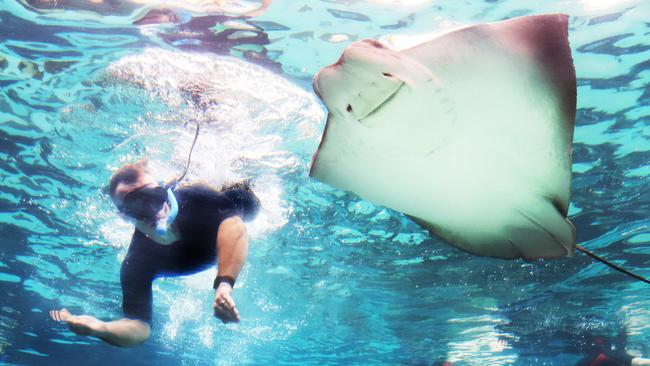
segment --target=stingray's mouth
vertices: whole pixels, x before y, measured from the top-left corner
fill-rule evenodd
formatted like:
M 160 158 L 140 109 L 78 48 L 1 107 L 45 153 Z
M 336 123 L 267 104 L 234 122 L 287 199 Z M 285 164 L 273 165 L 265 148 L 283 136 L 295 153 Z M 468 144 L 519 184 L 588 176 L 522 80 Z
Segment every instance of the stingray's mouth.
M 404 84 L 404 82 L 400 80 L 396 86 L 385 98 L 380 100 L 375 107 L 368 110 L 368 112 L 361 116 L 357 117 L 358 121 L 363 123 L 365 119 L 366 119 L 374 114 L 378 111 L 382 109 L 385 105 L 389 103 L 402 88 Z M 354 113 L 351 106 L 349 104 L 347 111 Z

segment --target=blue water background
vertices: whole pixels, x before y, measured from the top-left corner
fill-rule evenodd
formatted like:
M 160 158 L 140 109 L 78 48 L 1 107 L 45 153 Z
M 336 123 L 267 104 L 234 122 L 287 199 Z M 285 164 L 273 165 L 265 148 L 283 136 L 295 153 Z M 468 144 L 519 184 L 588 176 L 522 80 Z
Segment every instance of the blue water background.
M 0 362 L 13 365 L 284 365 L 430 365 L 445 359 L 457 365 L 571 365 L 584 355 L 594 334 L 605 336 L 621 349 L 650 357 L 650 293 L 648 286 L 627 278 L 579 253 L 573 258 L 530 262 L 483 258 L 464 253 L 432 237 L 399 213 L 374 205 L 310 179 L 306 174 L 324 124 L 325 111 L 311 92 L 311 77 L 322 67 L 335 61 L 349 42 L 365 38 L 379 38 L 392 45 L 413 43 L 451 27 L 530 14 L 561 11 L 570 15 L 570 38 L 578 79 L 578 109 L 574 142 L 571 216 L 580 243 L 628 269 L 650 277 L 650 88 L 650 3 L 643 1 L 584 0 L 580 1 L 426 1 L 410 6 L 356 0 L 304 1 L 277 0 L 264 15 L 244 21 L 213 15 L 202 29 L 238 29 L 225 46 L 177 26 L 132 26 L 142 12 L 141 5 L 114 9 L 104 3 L 96 9 L 70 3 L 67 10 L 50 5 L 38 10 L 15 1 L 0 1 Z M 132 228 L 118 218 L 103 190 L 114 167 L 146 155 L 157 174 L 166 179 L 181 172 L 196 121 L 205 122 L 190 176 L 217 184 L 228 178 L 253 177 L 265 207 L 260 219 L 251 227 L 251 253 L 234 294 L 243 319 L 239 325 L 224 325 L 210 317 L 212 271 L 188 278 L 159 280 L 154 284 L 155 310 L 152 339 L 140 349 L 122 350 L 74 334 L 47 318 L 49 309 L 64 307 L 108 319 L 120 316 L 119 268 Z M 198 97 L 217 102 L 213 109 L 201 108 L 191 92 L 179 91 L 179 84 L 201 85 L 215 83 Z M 178 13 L 185 24 L 203 15 L 179 4 Z

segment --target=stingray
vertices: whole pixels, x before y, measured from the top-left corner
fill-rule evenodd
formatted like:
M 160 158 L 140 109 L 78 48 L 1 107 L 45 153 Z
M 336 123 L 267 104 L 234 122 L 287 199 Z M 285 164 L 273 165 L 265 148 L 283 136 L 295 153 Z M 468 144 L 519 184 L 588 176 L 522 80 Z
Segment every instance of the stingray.
M 575 252 L 575 228 L 567 218 L 571 176 L 571 152 L 576 106 L 576 79 L 568 38 L 568 17 L 562 13 L 521 17 L 494 23 L 473 25 L 450 31 L 409 49 L 394 52 L 373 39 L 350 44 L 336 63 L 320 70 L 314 79 L 314 89 L 329 111 L 323 136 L 312 161 L 310 175 L 337 188 L 355 193 L 362 198 L 406 214 L 423 227 L 456 247 L 475 254 L 493 257 L 537 259 L 570 256 Z

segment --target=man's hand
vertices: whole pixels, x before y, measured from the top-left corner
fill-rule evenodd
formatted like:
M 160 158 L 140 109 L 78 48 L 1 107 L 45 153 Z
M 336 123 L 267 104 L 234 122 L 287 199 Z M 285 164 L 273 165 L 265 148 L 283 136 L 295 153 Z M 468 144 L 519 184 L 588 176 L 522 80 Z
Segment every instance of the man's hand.
M 214 312 L 214 316 L 220 319 L 225 323 L 232 322 L 239 322 L 240 319 L 238 310 L 236 308 L 235 303 L 231 296 L 232 291 L 232 287 L 226 282 L 222 282 L 218 287 L 216 291 L 215 298 L 213 305 Z
M 50 315 L 52 319 L 58 322 L 65 322 L 72 331 L 78 335 L 91 336 L 95 336 L 100 331 L 104 324 L 105 323 L 91 316 L 86 315 L 74 316 L 66 309 L 62 309 L 60 310 L 51 310 Z

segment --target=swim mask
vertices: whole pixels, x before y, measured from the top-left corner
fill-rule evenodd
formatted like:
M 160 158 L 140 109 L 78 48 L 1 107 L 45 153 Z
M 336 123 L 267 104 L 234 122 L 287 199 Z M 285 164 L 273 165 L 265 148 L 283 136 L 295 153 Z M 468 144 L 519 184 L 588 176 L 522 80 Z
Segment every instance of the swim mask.
M 122 203 L 118 208 L 120 212 L 128 216 L 137 220 L 141 220 L 150 222 L 154 222 L 157 214 L 162 208 L 163 204 L 167 201 L 168 196 L 167 191 L 164 187 L 157 186 L 155 187 L 142 187 L 128 193 L 124 198 Z

